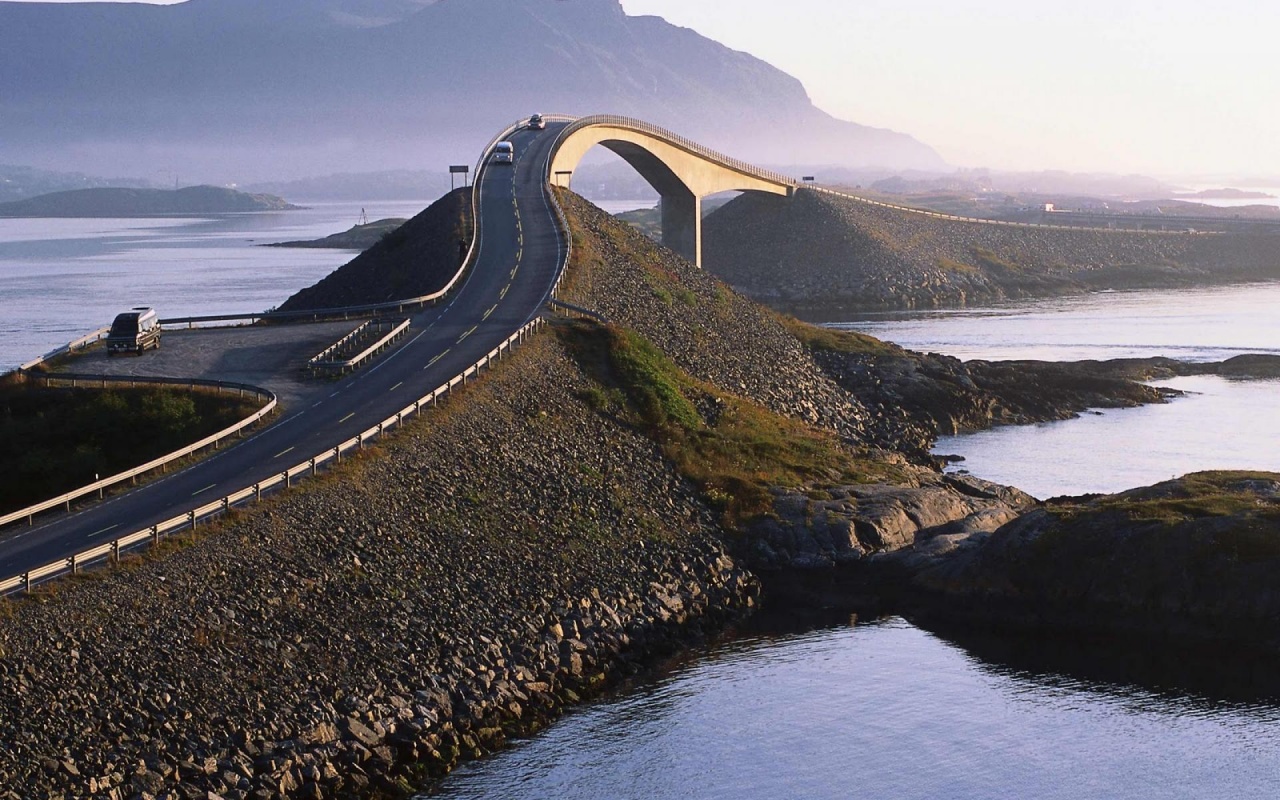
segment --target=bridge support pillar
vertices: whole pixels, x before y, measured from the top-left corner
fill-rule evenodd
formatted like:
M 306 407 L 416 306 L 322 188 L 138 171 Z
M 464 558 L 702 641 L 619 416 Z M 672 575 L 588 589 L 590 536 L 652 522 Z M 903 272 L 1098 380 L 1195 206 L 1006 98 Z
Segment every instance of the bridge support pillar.
M 663 193 L 661 199 L 662 234 L 664 245 L 678 253 L 697 266 L 701 267 L 702 221 L 701 206 L 701 198 L 691 192 L 685 191 Z

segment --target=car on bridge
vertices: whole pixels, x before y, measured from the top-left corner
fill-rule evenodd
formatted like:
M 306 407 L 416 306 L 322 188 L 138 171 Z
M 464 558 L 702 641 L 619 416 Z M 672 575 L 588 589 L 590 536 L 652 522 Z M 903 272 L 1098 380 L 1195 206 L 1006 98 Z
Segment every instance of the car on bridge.
M 502 141 L 495 145 L 492 156 L 492 162 L 496 164 L 507 164 L 509 165 L 514 163 L 514 147 L 512 143 L 508 141 Z
M 542 130 L 546 128 L 546 124 L 545 120 L 541 114 L 534 114 L 529 118 L 528 128 L 534 130 Z

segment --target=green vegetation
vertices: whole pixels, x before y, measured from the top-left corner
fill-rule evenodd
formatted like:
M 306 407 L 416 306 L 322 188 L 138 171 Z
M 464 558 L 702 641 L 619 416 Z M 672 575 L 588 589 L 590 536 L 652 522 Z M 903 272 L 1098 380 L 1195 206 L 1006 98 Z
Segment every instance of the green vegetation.
M 645 338 L 629 330 L 576 323 L 555 328 L 586 369 L 605 388 L 600 396 L 611 399 L 605 411 L 615 413 L 653 438 L 682 475 L 700 487 L 707 499 L 725 511 L 725 523 L 731 527 L 772 510 L 770 487 L 793 487 L 815 482 L 858 483 L 892 479 L 894 467 L 850 453 L 833 434 L 773 413 L 753 403 L 691 378 Z
M 58 495 L 94 481 L 96 475 L 107 477 L 181 448 L 235 423 L 255 411 L 253 404 L 209 393 L 156 388 L 108 390 L 39 388 L 12 379 L 0 386 L 0 463 L 5 480 L 0 483 L 0 513 L 11 511 Z
M 1102 512 L 1119 512 L 1134 521 L 1157 522 L 1170 525 L 1207 517 L 1243 516 L 1280 523 L 1280 501 L 1261 502 L 1252 487 L 1260 483 L 1280 482 L 1280 474 L 1242 471 L 1210 471 L 1187 475 L 1177 480 L 1101 498 L 1084 506 L 1072 503 L 1056 504 L 1050 507 L 1051 512 L 1067 521 Z M 1280 537 L 1273 537 L 1278 552 L 1280 552 Z
M 662 234 L 661 210 L 657 207 L 646 209 L 639 209 L 625 212 L 615 215 L 619 220 L 631 225 L 646 236 L 656 242 L 661 242 Z
M 974 246 L 970 249 L 972 253 L 982 267 L 989 269 L 995 269 L 1010 273 L 1021 272 L 1023 268 L 1020 266 L 1001 257 L 993 251 L 979 246 Z
M 853 331 L 842 330 L 818 326 L 803 322 L 792 317 L 779 315 L 779 320 L 790 333 L 809 349 L 845 353 L 888 356 L 903 356 L 904 352 L 901 348 L 868 335 Z
M 976 274 L 980 271 L 978 267 L 953 260 L 947 257 L 938 257 L 935 264 L 941 269 L 948 272 Z

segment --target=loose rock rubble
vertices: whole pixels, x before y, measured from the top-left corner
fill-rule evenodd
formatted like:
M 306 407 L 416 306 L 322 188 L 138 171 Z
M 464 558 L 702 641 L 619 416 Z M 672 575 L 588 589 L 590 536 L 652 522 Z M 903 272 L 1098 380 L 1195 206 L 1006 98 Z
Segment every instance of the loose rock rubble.
M 0 798 L 326 798 L 397 794 L 554 717 L 563 705 L 600 690 L 652 652 L 668 652 L 703 628 L 714 629 L 755 602 L 757 583 L 721 551 L 710 515 L 646 440 L 591 413 L 573 394 L 585 380 L 550 337 L 540 337 L 479 386 L 386 445 L 386 457 L 350 464 L 344 473 L 284 496 L 187 549 L 116 572 L 64 584 L 49 595 L 4 606 L 0 630 Z
M 855 310 L 928 308 L 988 303 L 1009 298 L 1045 297 L 1109 289 L 1156 288 L 1272 280 L 1280 277 L 1280 236 L 1264 234 L 1187 235 L 1001 226 L 946 220 L 803 190 L 790 199 L 747 193 L 709 216 L 704 228 L 704 259 L 706 267 L 751 297 L 804 316 L 834 319 Z

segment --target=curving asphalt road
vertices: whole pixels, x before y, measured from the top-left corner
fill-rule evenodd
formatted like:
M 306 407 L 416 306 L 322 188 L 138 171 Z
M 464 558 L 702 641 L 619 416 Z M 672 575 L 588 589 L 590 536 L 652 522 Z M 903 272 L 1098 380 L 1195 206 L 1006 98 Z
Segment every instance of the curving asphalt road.
M 511 136 L 516 152 L 515 165 L 489 165 L 480 177 L 481 240 L 474 268 L 449 302 L 418 312 L 403 344 L 368 367 L 334 384 L 330 393 L 308 408 L 294 409 L 260 433 L 185 470 L 94 505 L 25 528 L 13 526 L 0 533 L 0 578 L 17 575 L 184 513 L 197 506 L 245 488 L 338 445 L 392 415 L 468 368 L 537 315 L 546 301 L 561 264 L 564 246 L 544 190 L 547 161 L 561 124 L 549 124 L 544 131 L 522 130 Z

